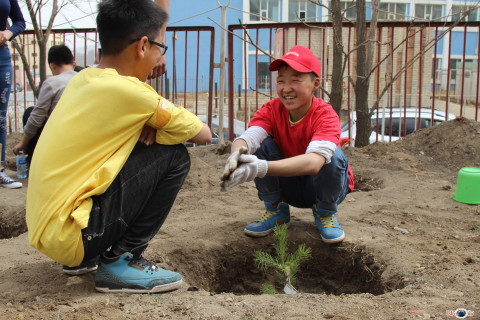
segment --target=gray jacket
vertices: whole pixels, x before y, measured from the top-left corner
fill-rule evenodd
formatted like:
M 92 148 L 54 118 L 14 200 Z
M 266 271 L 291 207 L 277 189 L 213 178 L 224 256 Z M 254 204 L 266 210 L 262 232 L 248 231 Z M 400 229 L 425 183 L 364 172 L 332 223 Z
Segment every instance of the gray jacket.
M 75 71 L 67 71 L 58 75 L 47 78 L 43 83 L 40 90 L 36 105 L 32 111 L 24 128 L 24 135 L 29 138 L 34 137 L 38 130 L 48 118 L 60 99 L 62 94 L 71 78 L 77 74 Z

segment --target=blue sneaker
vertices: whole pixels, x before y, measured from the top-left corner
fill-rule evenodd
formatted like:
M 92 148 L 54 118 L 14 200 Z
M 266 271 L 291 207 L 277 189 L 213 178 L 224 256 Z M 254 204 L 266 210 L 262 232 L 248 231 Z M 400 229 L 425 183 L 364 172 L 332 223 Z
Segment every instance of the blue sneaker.
M 109 293 L 121 292 L 136 293 L 155 293 L 169 291 L 177 289 L 182 285 L 182 277 L 179 273 L 162 269 L 151 262 L 145 259 L 141 255 L 146 246 L 141 246 L 119 256 L 109 257 L 104 254 L 101 257 L 95 280 L 95 286 L 97 291 Z
M 81 275 L 97 270 L 99 257 L 97 257 L 90 260 L 82 262 L 79 266 L 73 267 L 69 267 L 65 265 L 63 265 L 63 272 L 68 275 L 73 276 L 77 276 Z
M 255 237 L 262 237 L 267 235 L 272 232 L 274 228 L 278 225 L 289 224 L 290 220 L 290 216 L 289 205 L 284 202 L 280 202 L 276 208 L 269 202 L 265 201 L 266 211 L 260 220 L 247 225 L 244 230 L 245 234 Z
M 322 240 L 326 243 L 337 243 L 341 242 L 345 238 L 345 234 L 343 230 L 340 225 L 339 225 L 335 216 L 335 212 L 319 209 L 316 204 L 313 207 L 313 213 L 317 227 L 320 233 Z

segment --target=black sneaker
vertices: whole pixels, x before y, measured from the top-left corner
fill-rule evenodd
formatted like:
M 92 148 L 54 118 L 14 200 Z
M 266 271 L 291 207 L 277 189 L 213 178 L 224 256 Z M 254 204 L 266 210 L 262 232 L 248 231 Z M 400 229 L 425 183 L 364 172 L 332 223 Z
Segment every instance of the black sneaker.
M 96 258 L 82 262 L 79 266 L 73 267 L 69 267 L 65 265 L 63 267 L 63 272 L 68 275 L 75 276 L 81 275 L 97 270 L 98 266 L 98 257 Z

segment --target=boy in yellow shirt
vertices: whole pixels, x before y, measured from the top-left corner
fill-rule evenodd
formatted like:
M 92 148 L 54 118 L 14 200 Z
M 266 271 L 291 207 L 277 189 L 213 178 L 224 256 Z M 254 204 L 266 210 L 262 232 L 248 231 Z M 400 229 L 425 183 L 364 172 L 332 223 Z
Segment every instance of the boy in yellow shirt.
M 182 142 L 207 143 L 211 142 L 211 131 L 195 115 L 180 107 L 176 107 L 159 95 L 145 83 L 147 77 L 167 49 L 162 31 L 168 15 L 152 0 L 104 0 L 98 5 L 97 27 L 102 48 L 102 58 L 97 68 L 87 68 L 72 78 L 47 123 L 39 140 L 32 160 L 27 197 L 27 222 L 30 244 L 56 261 L 70 267 L 78 266 L 100 256 L 95 282 L 97 290 L 103 292 L 121 292 L 152 293 L 176 289 L 182 284 L 181 274 L 159 268 L 141 256 L 165 220 L 189 170 L 191 160 Z M 156 143 L 151 143 L 152 132 Z

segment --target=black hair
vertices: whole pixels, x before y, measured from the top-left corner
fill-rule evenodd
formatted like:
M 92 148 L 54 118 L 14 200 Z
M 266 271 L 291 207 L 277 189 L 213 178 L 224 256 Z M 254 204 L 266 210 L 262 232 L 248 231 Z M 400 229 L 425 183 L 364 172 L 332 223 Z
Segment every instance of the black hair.
M 86 68 L 82 66 L 77 66 L 79 65 L 75 66 L 74 70 L 75 72 L 79 72 L 84 69 Z
M 137 40 L 146 35 L 150 40 L 154 40 L 158 35 L 163 24 L 167 21 L 168 17 L 167 13 L 159 6 L 151 0 L 104 0 L 98 4 L 98 14 L 96 19 L 100 42 L 102 50 L 102 54 L 111 55 L 118 54 L 126 48 L 132 41 Z
M 53 63 L 58 66 L 66 65 L 68 64 L 73 65 L 74 59 L 73 55 L 71 51 L 67 46 L 63 45 L 53 45 L 49 50 L 48 55 L 48 60 L 47 58 L 48 64 Z

